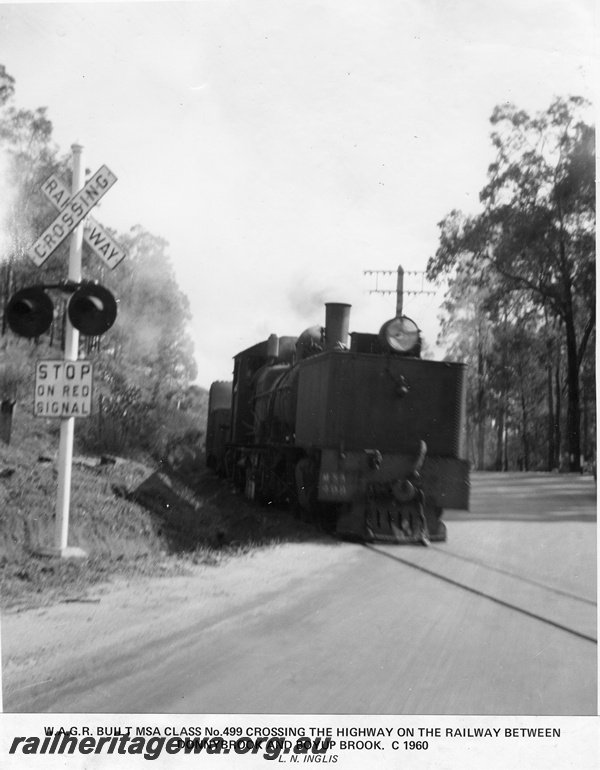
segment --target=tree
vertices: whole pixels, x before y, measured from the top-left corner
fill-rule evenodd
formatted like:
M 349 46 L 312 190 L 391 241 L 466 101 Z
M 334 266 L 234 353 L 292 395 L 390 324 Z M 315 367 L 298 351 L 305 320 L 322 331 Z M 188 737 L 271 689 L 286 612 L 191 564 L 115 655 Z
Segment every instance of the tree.
M 15 79 L 9 74 L 8 74 L 4 65 L 0 65 L 0 108 L 11 99 L 14 94 L 15 88 Z
M 595 154 L 594 131 L 582 118 L 590 105 L 579 97 L 556 98 L 548 110 L 533 117 L 511 105 L 497 107 L 492 116 L 492 140 L 498 156 L 488 171 L 488 183 L 481 193 L 482 213 L 467 218 L 455 210 L 442 222 L 440 246 L 428 265 L 428 278 L 435 279 L 454 270 L 460 260 L 469 259 L 474 274 L 482 275 L 493 270 L 503 292 L 517 294 L 559 321 L 566 349 L 567 415 L 567 447 L 570 471 L 579 470 L 581 449 L 579 373 L 595 323 Z
M 98 279 L 115 293 L 119 303 L 119 312 L 115 326 L 101 338 L 101 345 L 90 345 L 88 357 L 95 362 L 102 413 L 101 442 L 104 448 L 116 451 L 135 446 L 160 456 L 176 435 L 180 437 L 190 430 L 190 422 L 195 420 L 193 427 L 198 430 L 202 424 L 201 406 L 196 419 L 189 399 L 190 387 L 197 373 L 193 352 L 193 344 L 186 328 L 191 316 L 187 298 L 179 289 L 168 253 L 166 241 L 136 226 L 128 234 L 117 237 L 129 256 L 118 266 L 116 275 L 106 269 L 96 258 L 90 259 L 85 269 L 87 275 Z M 90 435 L 88 443 L 93 445 L 96 439 Z
M 4 67 L 0 65 L 0 129 L 0 148 L 4 161 L 1 165 L 3 172 L 2 220 L 0 226 L 4 234 L 4 253 L 0 254 L 0 281 L 2 288 L 2 310 L 14 289 L 39 280 L 39 271 L 26 256 L 26 250 L 54 216 L 40 191 L 40 186 L 45 178 L 60 168 L 60 163 L 56 160 L 57 148 L 52 139 L 52 124 L 48 118 L 46 108 L 31 110 L 19 109 L 9 104 L 14 92 L 14 79 L 7 75 Z M 50 272 L 56 273 L 58 260 L 53 260 L 49 267 Z M 7 331 L 4 322 L 2 332 Z
M 489 362 L 493 344 L 493 330 L 488 316 L 483 307 L 488 293 L 479 285 L 472 282 L 469 278 L 469 271 L 465 265 L 461 265 L 449 289 L 443 306 L 444 314 L 442 324 L 441 339 L 449 345 L 449 357 L 460 360 L 469 365 L 470 376 L 467 394 L 468 418 L 467 431 L 471 454 L 478 469 L 485 468 L 486 438 L 490 404 L 488 387 Z
M 114 282 L 114 288 L 120 300 L 119 319 L 105 346 L 120 363 L 136 365 L 150 376 L 142 379 L 151 383 L 152 397 L 157 398 L 180 386 L 186 387 L 196 377 L 196 366 L 193 356 L 193 346 L 186 328 L 191 317 L 189 301 L 178 286 L 169 255 L 167 241 L 135 226 L 128 235 L 118 237 L 128 255 L 118 268 L 118 279 L 105 271 L 104 280 L 109 286 Z
M 134 451 L 139 449 L 160 456 L 164 448 L 182 438 L 199 445 L 199 431 L 205 421 L 206 407 L 202 394 L 189 389 L 196 373 L 192 342 L 187 330 L 190 315 L 189 302 L 178 286 L 164 239 L 136 227 L 124 236 L 112 233 L 129 254 L 113 275 L 84 243 L 83 256 L 83 275 L 112 289 L 119 302 L 117 322 L 102 338 L 81 337 L 80 352 L 94 362 L 95 392 L 100 404 L 96 418 L 79 427 L 78 438 L 89 448 Z M 0 155 L 3 186 L 8 187 L 2 199 L 0 227 L 7 235 L 0 257 L 0 313 L 15 290 L 36 283 L 55 284 L 66 279 L 68 238 L 39 270 L 26 255 L 27 249 L 57 214 L 40 189 L 44 180 L 54 172 L 70 187 L 70 155 L 60 157 L 52 138 L 52 126 L 45 108 L 30 110 L 16 108 L 10 102 L 14 92 L 14 80 L 0 64 Z M 63 344 L 67 297 L 54 291 L 55 319 L 48 333 L 35 340 L 20 339 L 3 327 L 0 342 L 0 398 L 22 398 L 31 393 L 34 362 L 41 357 L 57 356 L 48 348 Z

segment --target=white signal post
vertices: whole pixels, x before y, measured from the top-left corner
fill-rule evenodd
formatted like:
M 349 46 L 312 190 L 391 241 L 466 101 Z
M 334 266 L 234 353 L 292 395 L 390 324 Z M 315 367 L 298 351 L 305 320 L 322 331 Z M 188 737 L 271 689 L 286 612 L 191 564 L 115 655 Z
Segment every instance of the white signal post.
M 84 558 L 88 555 L 81 549 L 67 546 L 68 540 L 69 511 L 70 501 L 75 417 L 61 417 L 59 454 L 58 461 L 58 484 L 56 508 L 55 539 L 54 548 L 44 550 L 45 554 L 66 557 L 77 557 Z M 68 280 L 80 284 L 82 267 L 83 222 L 80 222 L 71 234 L 68 274 Z M 73 197 L 84 185 L 83 147 L 77 144 L 72 145 L 73 161 L 72 193 Z M 64 361 L 77 361 L 79 348 L 79 331 L 75 329 L 67 316 L 66 321 L 66 337 L 64 355 Z
M 61 421 L 58 466 L 58 482 L 54 547 L 41 549 L 43 555 L 66 557 L 87 557 L 82 548 L 68 548 L 68 533 L 75 418 L 88 416 L 91 409 L 92 363 L 78 360 L 79 346 L 79 330 L 73 326 L 67 313 L 64 357 L 63 361 L 40 361 L 36 367 L 35 414 L 43 417 L 60 416 Z M 72 193 L 54 174 L 42 184 L 42 191 L 59 210 L 59 214 L 32 246 L 26 252 L 39 268 L 70 234 L 70 245 L 67 283 L 79 287 L 82 280 L 82 248 L 84 236 L 84 221 L 89 212 L 115 183 L 118 178 L 104 165 L 84 184 L 83 146 L 72 144 Z M 125 257 L 125 251 L 95 221 L 87 240 L 90 246 L 109 268 L 113 269 Z M 112 295 L 104 290 L 113 302 Z

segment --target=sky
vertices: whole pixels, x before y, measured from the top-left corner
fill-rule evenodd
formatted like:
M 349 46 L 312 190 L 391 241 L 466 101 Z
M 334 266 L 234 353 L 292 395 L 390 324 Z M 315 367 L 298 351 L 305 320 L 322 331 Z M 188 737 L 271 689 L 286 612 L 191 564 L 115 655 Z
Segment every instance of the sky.
M 178 283 L 190 302 L 199 384 L 207 388 L 214 379 L 231 379 L 233 355 L 271 335 L 299 335 L 305 327 L 324 323 L 324 301 L 352 303 L 350 331 L 376 332 L 396 312 L 395 294 L 373 294 L 373 288 L 395 289 L 396 279 L 363 274 L 366 270 L 423 271 L 438 245 L 438 224 L 453 208 L 474 214 L 493 154 L 489 119 L 495 106 L 508 101 L 531 113 L 545 110 L 556 96 L 581 95 L 593 101 L 596 87 L 595 0 L 194 0 L 178 2 L 0 4 L 0 62 L 16 80 L 15 106 L 31 109 L 46 107 L 62 155 L 76 142 L 84 146 L 84 164 L 93 171 L 106 164 L 119 179 L 93 214 L 102 224 L 124 234 L 137 224 L 165 240 Z M 443 291 L 418 295 L 407 292 L 436 289 L 422 283 L 422 276 L 406 274 L 404 309 L 419 325 L 434 352 Z

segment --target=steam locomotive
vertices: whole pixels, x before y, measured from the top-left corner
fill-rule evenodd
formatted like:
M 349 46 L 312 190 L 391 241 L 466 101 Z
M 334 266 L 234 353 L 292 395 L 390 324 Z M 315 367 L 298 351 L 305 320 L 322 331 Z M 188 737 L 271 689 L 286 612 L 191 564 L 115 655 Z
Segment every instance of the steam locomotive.
M 468 509 L 469 477 L 465 440 L 466 368 L 463 364 L 421 360 L 421 334 L 415 322 L 405 316 L 394 317 L 382 326 L 379 334 L 349 332 L 350 304 L 327 303 L 325 325 L 309 327 L 298 338 L 274 335 L 234 356 L 233 382 L 214 382 L 210 388 L 206 448 L 207 465 L 227 477 L 251 499 L 271 503 L 287 503 L 302 516 L 343 539 L 425 544 L 446 539 L 446 527 L 442 519 L 443 508 Z

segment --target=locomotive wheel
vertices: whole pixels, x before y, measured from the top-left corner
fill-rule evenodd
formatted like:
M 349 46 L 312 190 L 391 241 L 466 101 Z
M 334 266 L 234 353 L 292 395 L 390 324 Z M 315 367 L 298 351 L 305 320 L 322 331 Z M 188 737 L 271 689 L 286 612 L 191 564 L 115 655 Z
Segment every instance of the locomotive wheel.
M 262 504 L 273 504 L 278 507 L 284 506 L 290 498 L 290 486 L 287 469 L 286 457 L 278 453 L 266 453 L 264 457 L 260 478 L 260 485 L 258 501 Z
M 303 457 L 296 463 L 294 471 L 295 483 L 295 497 L 293 503 L 294 514 L 303 521 L 310 523 L 317 523 L 317 510 L 318 506 L 317 497 L 317 489 L 318 469 L 314 459 L 307 457 Z

